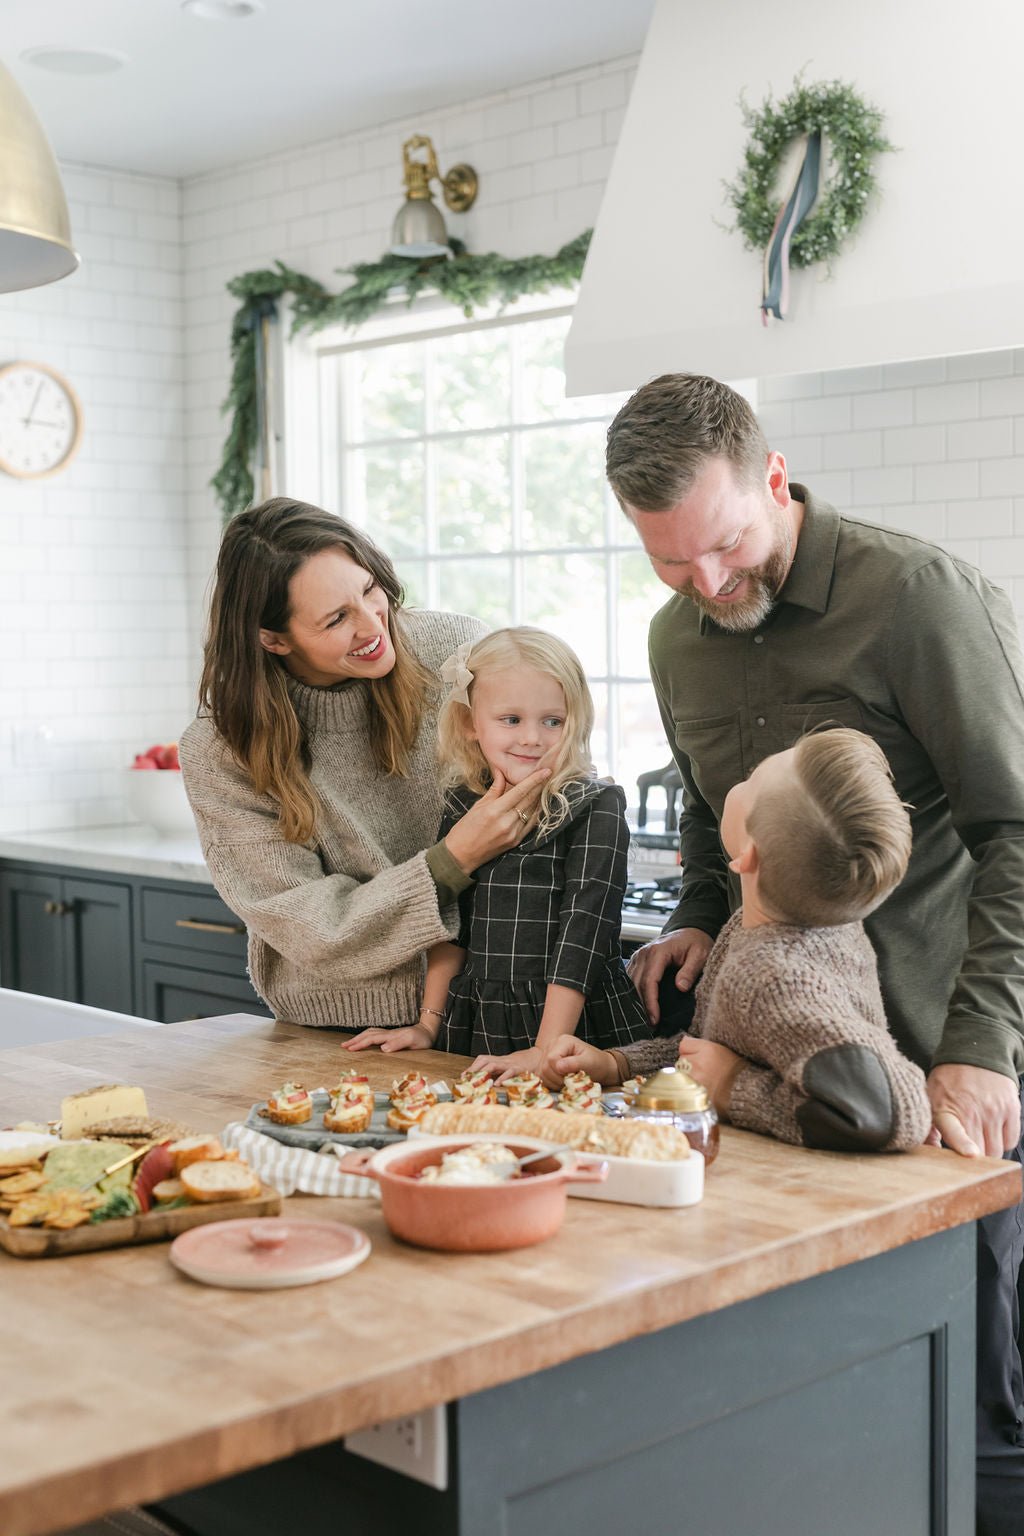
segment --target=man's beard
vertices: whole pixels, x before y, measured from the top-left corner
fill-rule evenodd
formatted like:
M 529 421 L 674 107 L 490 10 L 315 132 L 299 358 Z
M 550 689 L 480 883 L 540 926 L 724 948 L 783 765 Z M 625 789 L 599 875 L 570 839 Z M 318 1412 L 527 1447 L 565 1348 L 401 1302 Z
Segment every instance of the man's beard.
M 749 585 L 749 592 L 736 603 L 726 603 L 707 598 L 689 582 L 677 589 L 679 593 L 693 601 L 700 611 L 719 627 L 729 632 L 749 632 L 759 627 L 771 613 L 790 568 L 792 557 L 792 539 L 788 523 L 780 514 L 776 521 L 777 541 L 765 562 L 760 567 L 734 572 L 731 579 L 737 585 L 745 579 Z

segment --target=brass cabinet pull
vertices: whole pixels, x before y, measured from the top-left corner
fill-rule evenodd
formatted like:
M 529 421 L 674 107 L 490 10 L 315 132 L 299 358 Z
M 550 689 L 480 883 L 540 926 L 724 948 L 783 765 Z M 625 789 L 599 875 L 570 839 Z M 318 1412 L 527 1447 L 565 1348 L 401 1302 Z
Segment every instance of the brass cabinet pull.
M 176 927 L 204 932 L 231 935 L 243 935 L 247 931 L 244 924 L 230 924 L 209 922 L 188 918 L 176 920 Z
M 48 915 L 55 915 L 60 916 L 67 915 L 73 912 L 74 908 L 73 903 L 68 903 L 60 901 L 47 900 L 44 904 L 44 912 Z

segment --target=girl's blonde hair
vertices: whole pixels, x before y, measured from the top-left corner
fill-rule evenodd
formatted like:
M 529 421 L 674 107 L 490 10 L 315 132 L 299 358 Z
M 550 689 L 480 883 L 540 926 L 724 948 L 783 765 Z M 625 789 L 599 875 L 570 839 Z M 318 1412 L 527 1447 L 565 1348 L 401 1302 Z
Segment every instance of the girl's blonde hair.
M 200 688 L 200 704 L 257 790 L 278 801 L 280 831 L 288 842 L 307 843 L 315 834 L 320 804 L 308 775 L 310 757 L 306 733 L 289 696 L 286 670 L 280 658 L 262 648 L 260 629 L 283 632 L 290 624 L 290 580 L 309 558 L 327 549 L 339 549 L 368 572 L 386 594 L 395 665 L 389 674 L 367 684 L 368 722 L 373 760 L 382 774 L 407 777 L 409 757 L 421 725 L 424 699 L 434 685 L 430 674 L 409 649 L 402 626 L 403 591 L 389 558 L 360 531 L 323 509 L 279 496 L 236 515 L 226 526 L 219 551 Z
M 517 666 L 532 668 L 553 678 L 561 686 L 565 701 L 565 723 L 551 775 L 543 786 L 538 811 L 538 830 L 543 836 L 557 828 L 569 814 L 572 806 L 564 791 L 569 782 L 595 777 L 589 740 L 594 726 L 594 706 L 581 664 L 571 647 L 557 637 L 530 625 L 495 630 L 472 644 L 462 661 L 474 677 L 468 687 L 469 705 L 451 695 L 441 708 L 438 730 L 438 753 L 442 768 L 442 786 L 449 789 L 462 783 L 476 793 L 485 793 L 493 778 L 478 742 L 470 738 L 473 693 L 477 677 Z

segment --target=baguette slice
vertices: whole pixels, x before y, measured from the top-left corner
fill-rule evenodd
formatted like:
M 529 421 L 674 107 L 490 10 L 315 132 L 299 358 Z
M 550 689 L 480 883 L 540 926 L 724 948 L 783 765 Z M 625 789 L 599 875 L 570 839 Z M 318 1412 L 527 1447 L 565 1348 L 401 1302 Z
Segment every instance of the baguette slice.
M 258 1198 L 261 1192 L 261 1182 L 244 1161 L 217 1160 L 199 1161 L 188 1165 L 181 1170 L 180 1177 L 184 1190 L 190 1199 L 200 1202 L 210 1202 Z
M 168 1148 L 173 1162 L 175 1174 L 180 1175 L 183 1168 L 194 1162 L 219 1160 L 224 1157 L 224 1149 L 218 1137 L 212 1134 L 191 1136 L 174 1141 Z
M 427 1134 L 485 1133 L 500 1140 L 510 1136 L 526 1135 L 569 1146 L 580 1151 L 656 1161 L 679 1161 L 690 1155 L 690 1145 L 684 1133 L 675 1127 L 648 1122 L 619 1120 L 603 1115 L 482 1105 L 444 1104 L 429 1109 L 420 1121 L 420 1129 Z
M 166 1179 L 156 1184 L 152 1192 L 154 1203 L 160 1205 L 182 1198 L 186 1193 L 184 1185 L 180 1178 L 175 1177 Z

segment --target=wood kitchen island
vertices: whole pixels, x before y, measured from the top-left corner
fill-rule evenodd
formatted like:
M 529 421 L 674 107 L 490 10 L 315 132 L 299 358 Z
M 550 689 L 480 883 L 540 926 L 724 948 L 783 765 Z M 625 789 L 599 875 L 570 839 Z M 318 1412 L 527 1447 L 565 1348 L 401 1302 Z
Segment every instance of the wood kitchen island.
M 169 1266 L 166 1243 L 35 1262 L 0 1254 L 3 1319 L 0 1533 L 39 1536 L 144 1501 L 205 1536 L 282 1536 L 315 1518 L 347 1536 L 415 1529 L 418 1536 L 610 1533 L 638 1527 L 721 1536 L 756 1530 L 763 1536 L 908 1536 L 973 1532 L 973 1220 L 1020 1197 L 1020 1167 L 925 1149 L 886 1159 L 805 1152 L 727 1128 L 701 1206 L 670 1211 L 571 1199 L 563 1231 L 541 1246 L 506 1254 L 459 1256 L 409 1249 L 390 1238 L 375 1200 L 292 1198 L 286 1213 L 342 1219 L 365 1230 L 374 1245 L 369 1261 L 339 1281 L 269 1293 L 219 1290 L 191 1283 Z M 151 1111 L 208 1131 L 240 1118 L 286 1074 L 317 1087 L 351 1063 L 330 1033 L 237 1016 L 0 1053 L 1 1121 L 54 1116 L 62 1094 L 116 1080 L 144 1086 Z M 447 1402 L 449 1488 L 437 1492 L 350 1455 L 337 1442 L 350 1430 Z M 377 1088 L 416 1064 L 438 1077 L 462 1068 L 460 1057 L 359 1055 Z

